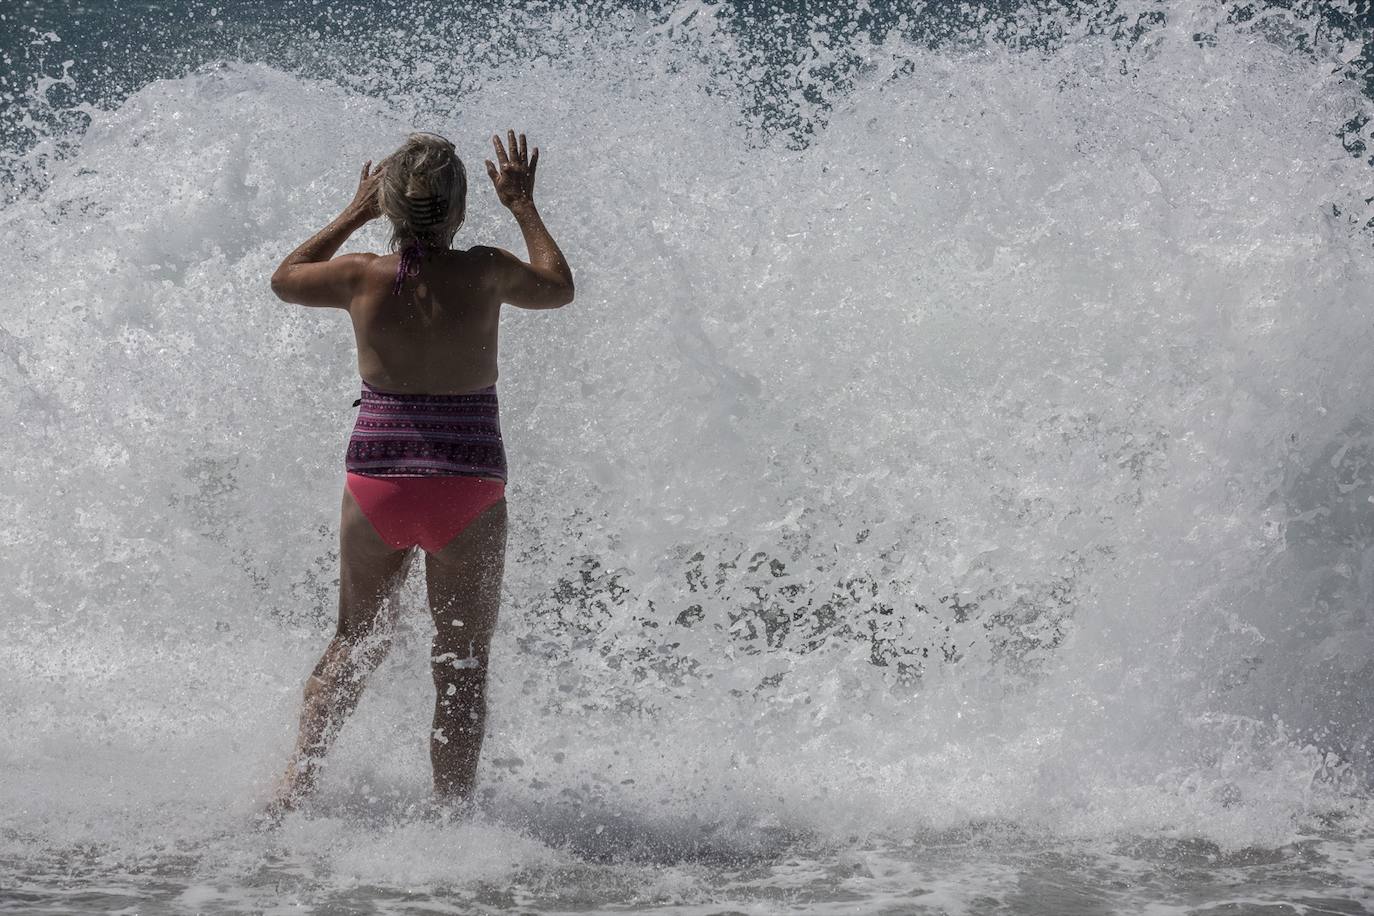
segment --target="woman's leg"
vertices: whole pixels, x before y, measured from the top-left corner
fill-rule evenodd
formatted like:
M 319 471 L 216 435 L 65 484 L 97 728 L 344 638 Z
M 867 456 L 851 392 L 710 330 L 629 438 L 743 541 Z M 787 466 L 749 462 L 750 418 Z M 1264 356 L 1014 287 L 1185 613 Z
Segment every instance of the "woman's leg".
M 414 549 L 397 550 L 384 541 L 363 514 L 351 493 L 345 486 L 341 520 L 341 575 L 337 631 L 306 683 L 298 740 L 273 808 L 290 809 L 313 789 L 322 760 L 358 701 L 368 675 L 379 665 L 389 648 L 398 609 L 395 600 L 385 615 L 381 612 L 404 579 Z
M 463 803 L 471 797 L 485 729 L 487 666 L 490 644 L 498 614 L 506 543 L 507 521 L 506 504 L 503 498 L 488 508 L 438 553 L 426 555 L 426 567 L 429 602 L 436 629 L 431 664 L 437 694 L 431 737 L 431 757 L 436 795 L 444 802 Z

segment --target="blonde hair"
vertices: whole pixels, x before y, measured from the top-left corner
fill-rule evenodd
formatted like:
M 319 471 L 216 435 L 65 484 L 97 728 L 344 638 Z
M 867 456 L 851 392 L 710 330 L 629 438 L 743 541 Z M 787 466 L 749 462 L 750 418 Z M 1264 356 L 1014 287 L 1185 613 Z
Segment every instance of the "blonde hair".
M 464 166 L 451 142 L 438 134 L 419 132 L 411 134 L 400 148 L 384 160 L 385 171 L 378 187 L 378 205 L 381 212 L 392 223 L 391 250 L 400 250 L 415 241 L 431 247 L 449 247 L 465 217 L 467 183 Z

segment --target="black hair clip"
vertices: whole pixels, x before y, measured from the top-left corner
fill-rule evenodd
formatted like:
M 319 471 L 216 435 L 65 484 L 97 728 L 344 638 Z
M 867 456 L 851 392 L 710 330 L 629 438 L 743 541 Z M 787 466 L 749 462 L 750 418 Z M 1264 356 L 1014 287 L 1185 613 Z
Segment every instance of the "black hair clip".
M 407 203 L 413 222 L 416 226 L 424 226 L 437 225 L 443 222 L 447 214 L 447 200 L 437 194 L 422 198 L 407 198 Z

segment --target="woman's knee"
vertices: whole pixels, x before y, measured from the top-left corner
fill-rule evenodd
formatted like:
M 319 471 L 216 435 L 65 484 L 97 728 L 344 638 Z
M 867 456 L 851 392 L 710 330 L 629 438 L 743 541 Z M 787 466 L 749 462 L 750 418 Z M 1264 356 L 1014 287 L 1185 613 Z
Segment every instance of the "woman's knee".
M 341 632 L 336 635 L 313 672 L 313 676 L 328 681 L 342 679 L 357 680 L 370 674 L 379 666 L 389 652 L 392 644 L 392 635 L 388 632 L 380 632 L 375 628 L 359 628 L 346 631 L 341 625 Z
M 489 644 L 488 640 L 440 640 L 436 638 L 431 654 L 431 670 L 434 683 L 441 699 L 448 696 L 470 701 L 484 692 L 488 670 Z
M 443 645 L 436 643 L 431 655 L 431 668 L 436 681 L 458 674 L 473 674 L 480 673 L 484 676 L 487 669 L 488 653 L 486 645 L 478 646 L 472 643 Z

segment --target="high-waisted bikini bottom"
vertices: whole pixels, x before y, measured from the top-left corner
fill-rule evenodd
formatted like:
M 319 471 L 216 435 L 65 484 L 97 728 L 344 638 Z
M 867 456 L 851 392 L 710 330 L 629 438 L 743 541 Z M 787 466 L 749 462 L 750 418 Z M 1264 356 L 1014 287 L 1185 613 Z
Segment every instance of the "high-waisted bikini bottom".
M 428 553 L 438 553 L 484 511 L 504 497 L 505 485 L 503 481 L 473 476 L 379 477 L 348 472 L 346 485 L 364 514 L 382 538 L 394 548 L 401 549 L 419 545 Z

